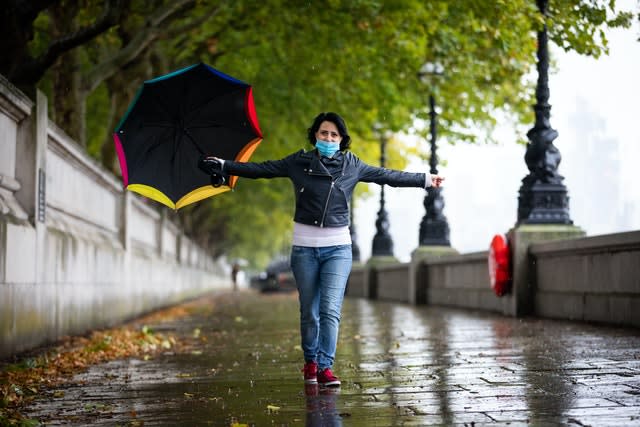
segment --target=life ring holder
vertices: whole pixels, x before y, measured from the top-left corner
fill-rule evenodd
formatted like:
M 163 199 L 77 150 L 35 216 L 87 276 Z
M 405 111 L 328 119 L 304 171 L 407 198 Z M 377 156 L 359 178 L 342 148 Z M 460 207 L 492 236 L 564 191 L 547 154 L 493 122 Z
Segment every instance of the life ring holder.
M 491 287 L 497 296 L 502 296 L 510 291 L 512 281 L 511 260 L 511 253 L 507 238 L 503 235 L 499 234 L 493 237 L 489 249 L 488 262 L 490 281 Z

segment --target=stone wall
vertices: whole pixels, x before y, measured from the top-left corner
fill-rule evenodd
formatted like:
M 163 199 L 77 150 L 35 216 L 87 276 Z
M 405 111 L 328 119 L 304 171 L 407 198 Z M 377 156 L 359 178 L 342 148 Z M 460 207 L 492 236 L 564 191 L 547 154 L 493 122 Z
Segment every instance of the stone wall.
M 122 189 L 121 182 L 92 159 L 56 125 L 48 120 L 46 98 L 39 92 L 35 103 L 0 77 L 0 357 L 6 357 L 58 339 L 64 335 L 82 333 L 89 330 L 114 324 L 160 307 L 181 301 L 211 290 L 230 287 L 224 265 L 215 262 L 206 251 L 192 243 L 168 218 L 167 209 L 158 210 L 157 205 Z
M 531 261 L 535 272 L 536 282 L 534 313 L 542 317 L 563 318 L 591 321 L 625 324 L 640 326 L 640 231 L 631 232 L 531 245 L 530 249 Z
M 376 294 L 378 299 L 399 302 L 408 302 L 409 267 L 409 263 L 401 263 L 397 264 L 377 266 L 374 271 L 376 276 L 375 280 L 377 284 Z
M 530 315 L 548 318 L 579 320 L 640 327 L 640 231 L 558 240 L 541 243 L 533 243 L 524 249 L 529 267 L 523 286 L 527 288 L 527 298 L 517 298 L 513 290 L 498 298 L 491 287 L 488 266 L 488 252 L 429 257 L 417 261 L 415 266 L 400 264 L 380 266 L 365 265 L 353 272 L 347 296 L 365 297 L 402 302 L 412 302 L 490 311 L 513 316 Z M 409 271 L 415 271 L 416 277 L 415 291 L 407 286 Z
M 498 299 L 490 286 L 487 252 L 478 252 L 469 254 L 455 255 L 432 259 L 424 262 L 420 270 L 421 274 L 418 281 L 419 288 L 425 296 L 424 303 L 438 305 L 449 305 L 468 308 L 481 308 L 493 311 L 501 311 L 503 302 L 499 297 Z
M 354 265 L 352 269 L 348 280 L 346 292 L 346 296 L 353 297 L 368 297 L 368 291 L 365 287 L 366 284 L 365 279 L 365 268 L 361 265 Z

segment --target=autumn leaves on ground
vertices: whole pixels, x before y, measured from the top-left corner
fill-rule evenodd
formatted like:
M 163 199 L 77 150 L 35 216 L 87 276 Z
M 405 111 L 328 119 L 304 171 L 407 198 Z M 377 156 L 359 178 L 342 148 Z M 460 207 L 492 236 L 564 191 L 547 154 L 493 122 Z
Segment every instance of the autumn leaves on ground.
M 189 303 L 161 310 L 118 327 L 92 332 L 87 337 L 67 337 L 53 347 L 45 348 L 31 354 L 22 355 L 13 360 L 0 363 L 0 426 L 37 426 L 40 422 L 22 417 L 21 408 L 47 389 L 55 387 L 69 380 L 76 374 L 85 370 L 89 366 L 117 359 L 135 357 L 146 360 L 161 352 L 172 351 L 178 353 L 192 350 L 197 341 L 203 339 L 195 330 L 191 337 L 180 337 L 170 334 L 155 333 L 148 325 L 161 323 L 189 315 L 194 311 L 204 309 L 213 310 L 219 298 L 203 297 L 207 299 L 207 303 L 203 305 L 202 298 Z

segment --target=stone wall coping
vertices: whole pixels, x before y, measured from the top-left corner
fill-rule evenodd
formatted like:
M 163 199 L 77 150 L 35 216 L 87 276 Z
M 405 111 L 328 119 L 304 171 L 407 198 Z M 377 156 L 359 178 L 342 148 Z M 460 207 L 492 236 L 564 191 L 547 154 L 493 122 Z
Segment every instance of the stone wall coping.
M 384 271 L 391 271 L 407 269 L 409 267 L 410 263 L 402 263 L 398 262 L 400 263 L 390 264 L 386 264 L 375 266 L 372 268 L 379 272 Z
M 0 75 L 0 108 L 10 114 L 12 118 L 18 122 L 30 115 L 33 107 L 36 104 L 16 87 L 5 78 L 4 76 Z
M 482 251 L 478 252 L 474 252 L 463 254 L 455 255 L 457 254 L 447 255 L 435 258 L 427 258 L 422 260 L 422 264 L 432 265 L 441 264 L 461 264 L 471 262 L 480 262 L 478 261 L 486 262 L 488 255 L 488 251 Z
M 108 171 L 94 159 L 87 155 L 84 149 L 69 136 L 66 132 L 56 125 L 53 121 L 49 120 L 47 132 L 49 140 L 53 142 L 50 148 L 55 151 L 65 156 L 70 158 L 87 170 L 95 177 L 115 192 L 122 192 L 122 183 L 118 181 L 112 173 Z
M 157 221 L 161 218 L 161 213 L 156 210 L 152 207 L 147 204 L 142 198 L 137 195 L 131 199 L 133 206 L 140 211 L 154 220 Z
M 537 256 L 550 256 L 564 253 L 569 255 L 607 253 L 636 250 L 640 250 L 640 230 L 634 231 L 594 236 L 532 244 L 529 248 L 531 254 Z
M 13 177 L 6 175 L 0 174 L 0 188 L 3 188 L 12 192 L 15 192 L 20 190 L 21 186 L 20 182 Z

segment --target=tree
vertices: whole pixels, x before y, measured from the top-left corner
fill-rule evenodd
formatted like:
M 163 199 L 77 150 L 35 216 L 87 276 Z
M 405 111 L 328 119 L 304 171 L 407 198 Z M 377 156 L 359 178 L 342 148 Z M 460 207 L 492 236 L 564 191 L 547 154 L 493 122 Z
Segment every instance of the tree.
M 62 54 L 86 43 L 90 40 L 104 32 L 118 22 L 122 0 L 107 0 L 104 5 L 104 12 L 99 18 L 86 25 L 52 39 L 45 49 L 35 55 L 30 50 L 29 43 L 34 39 L 34 23 L 39 14 L 47 9 L 61 4 L 61 0 L 40 0 L 36 1 L 20 0 L 8 0 L 0 12 L 0 47 L 3 53 L 0 63 L 0 72 L 19 87 L 30 87 L 39 82 L 43 75 Z M 74 2 L 69 2 L 68 6 L 72 9 L 79 9 Z M 56 33 L 56 29 L 52 29 L 52 35 Z
M 114 159 L 110 133 L 143 80 L 201 60 L 254 85 L 256 104 L 265 139 L 253 158 L 258 161 L 282 156 L 305 146 L 306 127 L 319 111 L 334 110 L 346 116 L 354 142 L 353 149 L 364 160 L 376 164 L 380 147 L 372 126 L 377 123 L 395 132 L 409 130 L 418 118 L 426 118 L 428 94 L 435 94 L 442 109 L 439 132 L 450 141 L 488 141 L 499 116 L 517 123 L 530 123 L 533 94 L 531 72 L 535 63 L 535 33 L 544 21 L 533 1 L 458 0 L 394 0 L 330 0 L 321 4 L 299 0 L 229 1 L 197 0 L 119 2 L 112 0 L 73 8 L 65 1 L 32 2 L 31 12 L 17 15 L 23 24 L 33 23 L 34 43 L 11 42 L 27 48 L 12 63 L 25 63 L 24 58 L 37 58 L 64 35 L 99 23 L 93 16 L 119 16 L 117 24 L 88 40 L 47 71 L 40 82 L 57 102 L 66 97 L 65 85 L 73 87 L 73 102 L 53 107 L 58 123 L 82 142 L 89 128 L 88 150 L 111 169 Z M 240 181 L 235 194 L 226 194 L 201 203 L 174 215 L 196 239 L 217 254 L 225 253 L 246 258 L 265 257 L 286 242 L 291 228 L 292 196 L 286 181 Z M 547 21 L 551 40 L 565 49 L 596 57 L 607 50 L 604 28 L 627 26 L 633 15 L 616 10 L 614 1 L 551 0 Z M 402 168 L 408 149 L 396 142 L 389 145 L 390 166 Z M 426 62 L 441 64 L 444 75 L 421 80 L 418 73 Z M 260 229 L 260 240 L 255 242 L 256 229 Z M 72 117 L 83 118 L 74 125 Z M 9 20 L 4 12 L 2 22 Z
M 265 139 L 254 158 L 260 160 L 279 157 L 304 145 L 304 127 L 317 112 L 325 110 L 344 112 L 355 140 L 353 150 L 372 163 L 377 163 L 379 143 L 372 131 L 373 123 L 382 123 L 391 130 L 400 131 L 412 126 L 415 117 L 425 118 L 427 94 L 435 93 L 442 108 L 440 127 L 442 134 L 452 141 L 484 141 L 496 121 L 497 111 L 501 111 L 517 122 L 530 123 L 532 118 L 533 90 L 530 75 L 535 62 L 536 36 L 542 20 L 535 3 L 522 1 L 498 2 L 455 1 L 407 1 L 373 2 L 367 1 L 331 2 L 322 9 L 315 8 L 307 2 L 290 2 L 276 14 L 271 4 L 253 15 L 255 32 L 233 32 L 230 37 L 208 40 L 207 48 L 217 52 L 235 52 L 217 57 L 216 66 L 253 83 Z M 617 25 L 623 21 L 603 20 L 605 8 L 576 2 L 557 2 L 552 12 L 551 37 L 561 45 L 572 44 L 578 52 L 597 56 L 606 50 L 606 42 L 593 32 L 597 25 Z M 255 251 L 253 236 L 258 229 L 266 243 L 290 232 L 290 220 L 279 226 L 273 217 L 268 227 L 263 226 L 263 213 L 292 211 L 293 201 L 288 191 L 285 198 L 260 198 L 257 209 L 239 211 L 225 228 L 228 238 L 234 243 L 232 250 Z M 234 195 L 225 195 L 210 203 L 218 211 L 232 212 L 236 207 L 253 205 L 252 200 L 277 185 L 241 181 Z M 420 81 L 417 73 L 425 62 L 440 62 L 446 73 L 438 80 Z M 392 166 L 403 167 L 396 152 L 403 148 L 392 144 L 390 150 L 396 161 Z M 192 52 L 182 51 L 186 58 Z
M 119 94 L 130 92 L 132 82 L 140 82 L 145 78 L 151 77 L 150 54 L 155 43 L 163 37 L 170 37 L 173 33 L 185 30 L 185 26 L 198 24 L 198 20 L 186 20 L 191 22 L 185 23 L 182 17 L 195 8 L 195 0 L 156 1 L 152 2 L 142 1 L 125 2 L 118 5 L 118 16 L 120 17 L 114 30 L 106 33 L 101 37 L 85 42 L 84 49 L 65 52 L 61 54 L 50 73 L 52 85 L 55 119 L 62 124 L 67 132 L 82 145 L 86 145 L 86 100 L 100 85 L 108 80 L 105 87 L 117 90 Z M 39 23 L 52 34 L 67 34 L 94 14 L 91 7 L 82 8 L 72 1 L 61 1 L 49 7 L 46 14 Z M 118 101 L 119 97 L 112 92 L 109 113 L 113 117 L 121 105 Z M 119 83 L 126 79 L 124 86 Z

